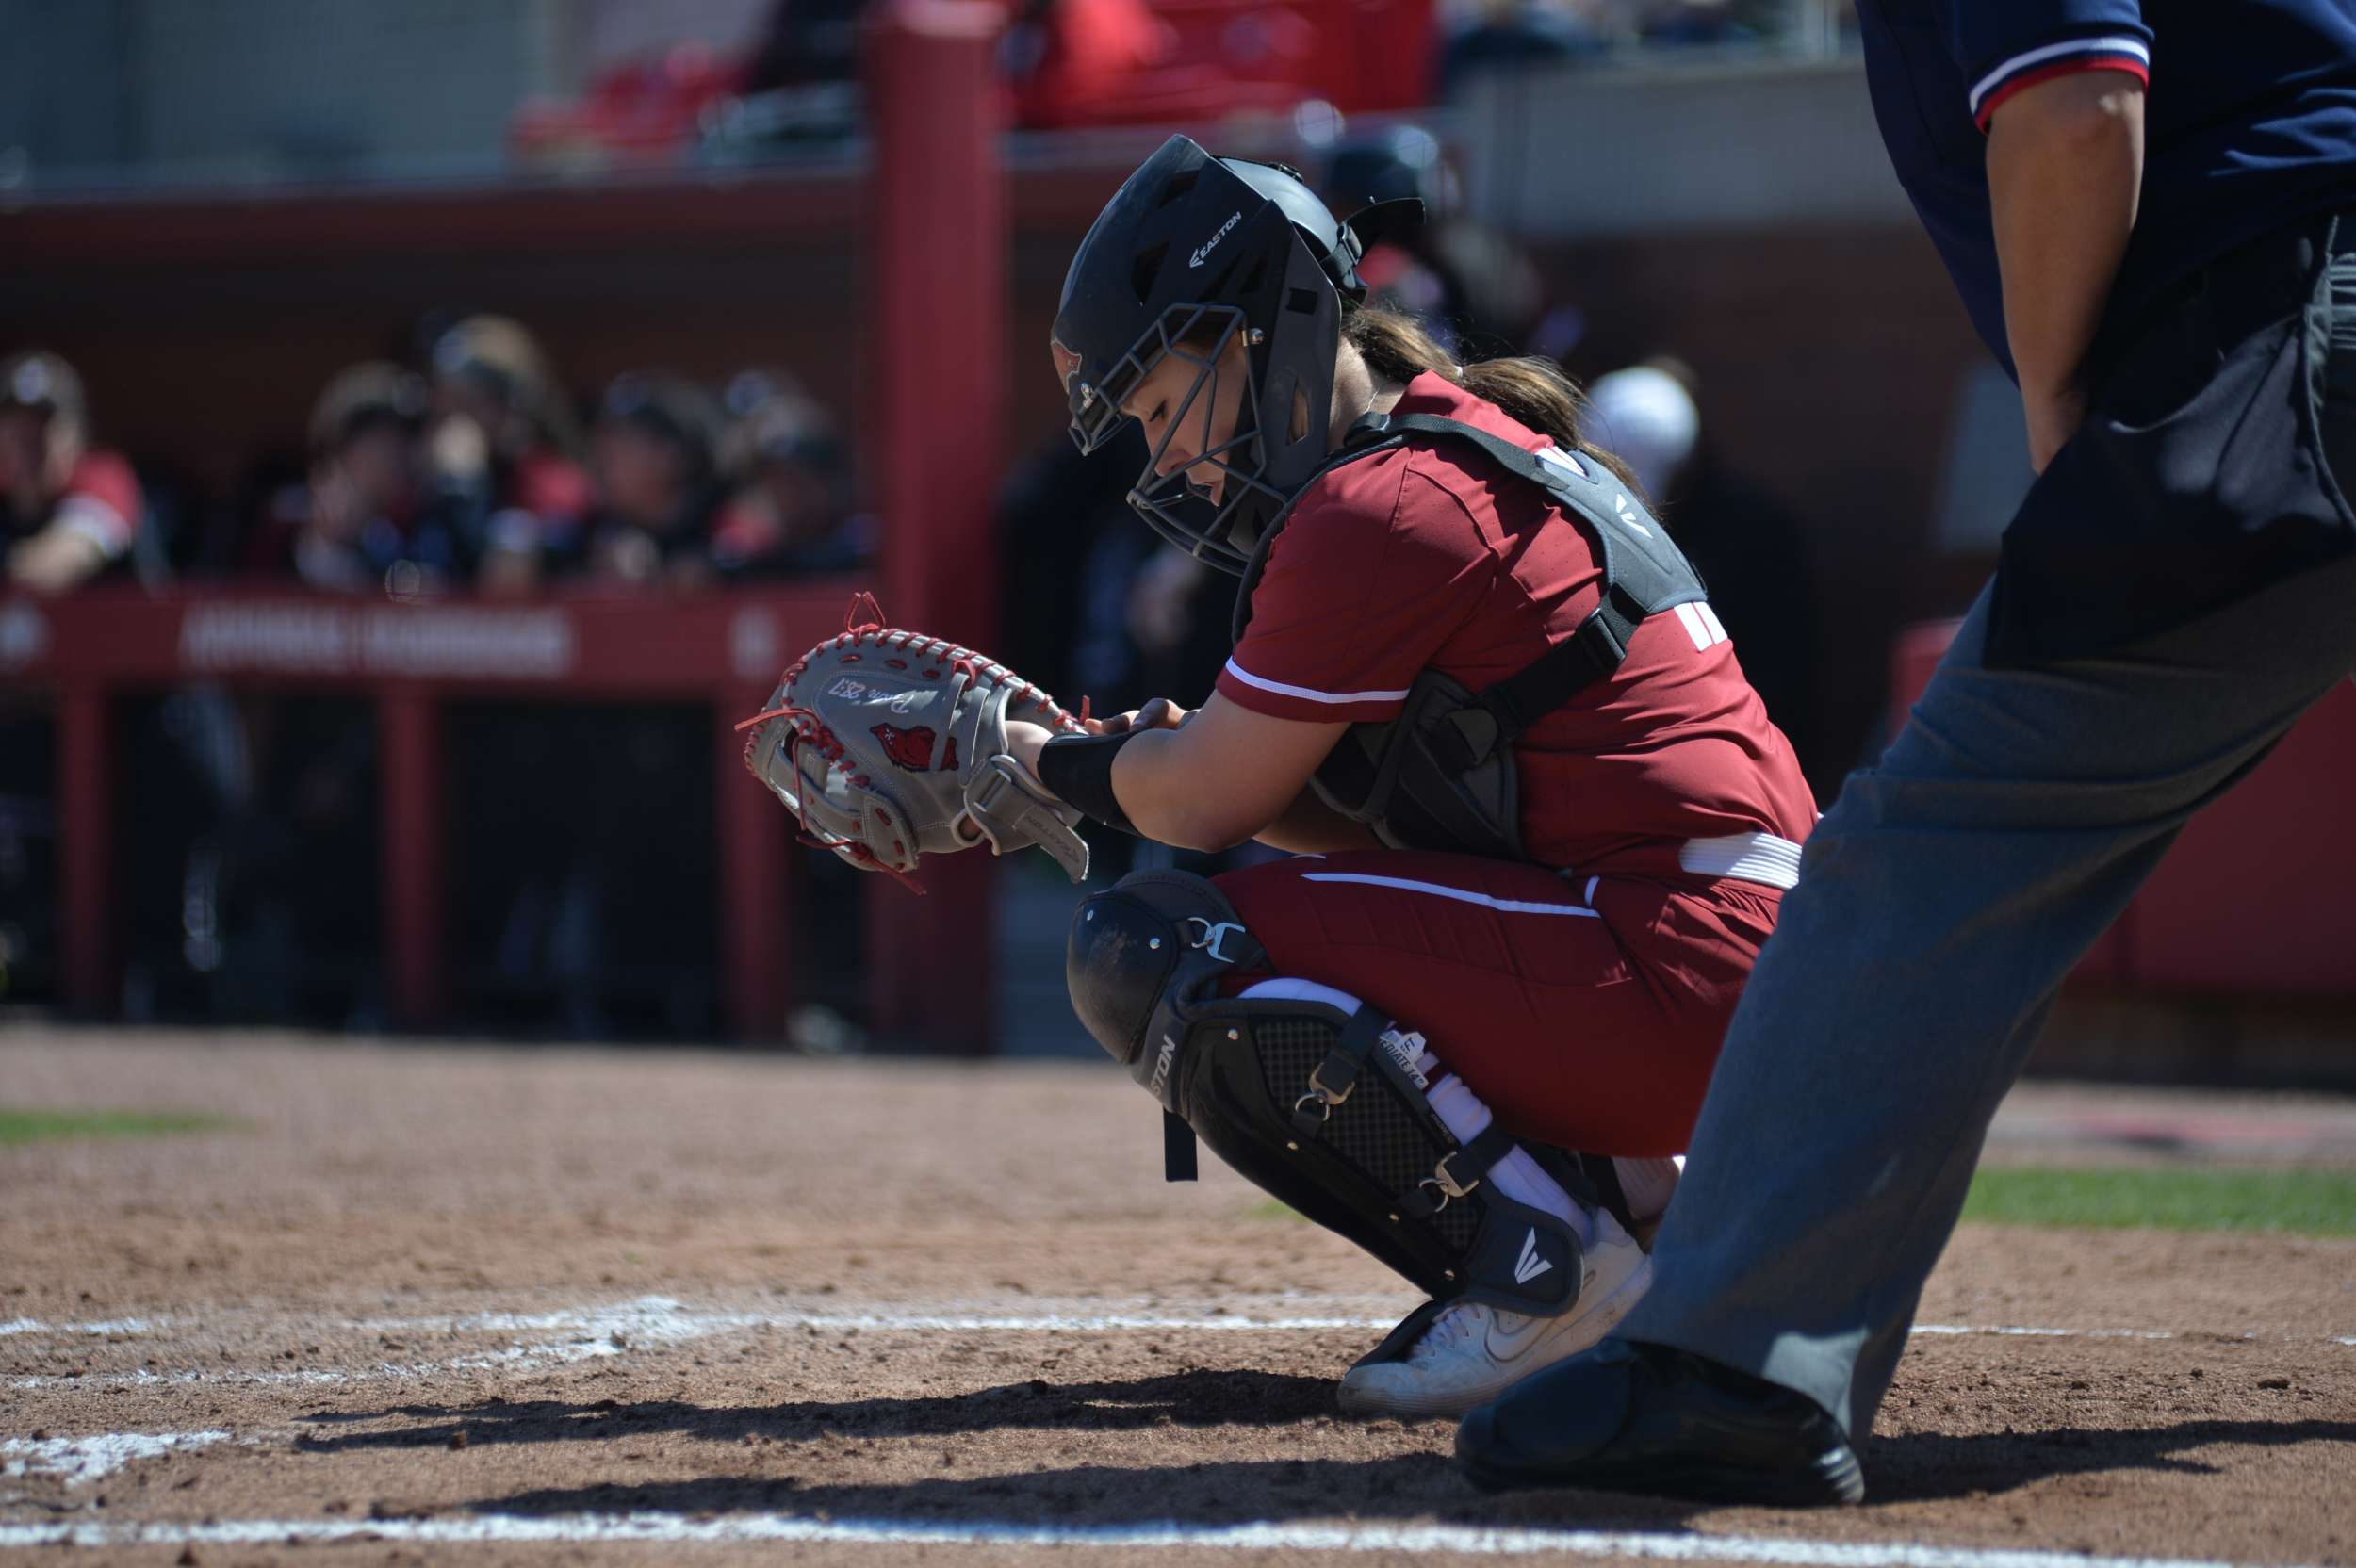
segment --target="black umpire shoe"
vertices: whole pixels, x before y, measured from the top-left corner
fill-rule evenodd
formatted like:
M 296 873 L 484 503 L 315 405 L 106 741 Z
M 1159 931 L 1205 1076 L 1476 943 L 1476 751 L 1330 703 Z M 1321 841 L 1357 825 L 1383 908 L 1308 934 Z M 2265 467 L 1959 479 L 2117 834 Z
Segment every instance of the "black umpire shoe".
M 1483 1489 L 1562 1487 L 1665 1495 L 1718 1502 L 1795 1507 L 1858 1503 L 1865 1493 L 1858 1461 L 1838 1427 L 1816 1403 L 1803 1396 L 1694 1354 L 1660 1345 L 1606 1339 L 1593 1349 L 1534 1374 L 1464 1416 L 1455 1446 L 1460 1466 Z

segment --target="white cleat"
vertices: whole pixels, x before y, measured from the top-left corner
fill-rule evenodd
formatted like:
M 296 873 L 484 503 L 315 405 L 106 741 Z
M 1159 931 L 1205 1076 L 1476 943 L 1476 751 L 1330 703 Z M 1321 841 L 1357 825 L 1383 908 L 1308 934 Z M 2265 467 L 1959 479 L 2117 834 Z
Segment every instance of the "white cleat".
M 1570 1312 L 1552 1317 L 1529 1316 L 1474 1302 L 1459 1302 L 1437 1315 L 1422 1336 L 1400 1358 L 1355 1364 L 1339 1383 L 1338 1403 L 1345 1413 L 1413 1418 L 1456 1416 L 1496 1396 L 1519 1380 L 1591 1347 L 1606 1335 L 1640 1299 L 1652 1282 L 1651 1261 L 1636 1241 L 1606 1219 L 1609 1233 L 1582 1251 L 1583 1274 L 1579 1294 Z

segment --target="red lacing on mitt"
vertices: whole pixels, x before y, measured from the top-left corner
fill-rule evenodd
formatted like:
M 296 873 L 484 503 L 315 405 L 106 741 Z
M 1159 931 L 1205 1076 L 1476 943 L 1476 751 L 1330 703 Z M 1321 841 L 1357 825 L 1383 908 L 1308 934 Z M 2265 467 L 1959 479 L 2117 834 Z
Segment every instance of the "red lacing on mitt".
M 1090 709 L 1086 698 L 1077 716 L 1056 704 L 1049 694 L 978 652 L 917 633 L 889 627 L 873 594 L 863 591 L 855 595 L 846 610 L 844 631 L 815 645 L 786 669 L 779 683 L 790 690 L 814 657 L 835 652 L 843 663 L 859 662 L 870 649 L 889 655 L 884 662 L 894 670 L 908 670 L 907 655 L 934 665 L 920 672 L 925 679 L 940 679 L 946 674 L 961 674 L 971 685 L 986 678 L 1009 690 L 1009 709 L 1027 703 L 1040 710 L 1050 727 L 1072 733 L 1082 732 Z M 798 748 L 809 744 L 830 767 L 843 761 L 846 750 L 842 741 L 815 711 L 788 702 L 738 723 L 736 730 L 753 729 L 772 719 L 785 718 L 792 731 L 786 742 L 786 765 L 798 774 Z M 922 895 L 925 890 L 911 877 L 880 860 L 863 842 L 826 837 L 803 824 L 796 835 L 799 843 L 842 854 L 861 867 L 885 872 Z M 872 791 L 872 782 L 865 775 L 848 775 L 852 786 Z M 744 756 L 749 768 L 758 733 L 747 737 Z

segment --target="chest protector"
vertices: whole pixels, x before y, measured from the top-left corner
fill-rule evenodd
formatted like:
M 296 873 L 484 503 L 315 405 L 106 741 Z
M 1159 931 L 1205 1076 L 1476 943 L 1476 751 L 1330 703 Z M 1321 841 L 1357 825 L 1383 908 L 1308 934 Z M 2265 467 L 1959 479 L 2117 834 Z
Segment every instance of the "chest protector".
M 1332 808 L 1367 826 L 1389 847 L 1448 851 L 1524 861 L 1514 743 L 1530 726 L 1618 669 L 1636 627 L 1652 615 L 1707 598 L 1700 577 L 1652 514 L 1607 470 L 1555 449 L 1537 454 L 1465 423 L 1434 416 L 1374 414 L 1356 421 L 1339 449 L 1312 478 L 1410 441 L 1474 449 L 1514 478 L 1542 487 L 1559 510 L 1589 534 L 1601 574 L 1600 602 L 1575 632 L 1524 669 L 1477 692 L 1433 669 L 1419 673 L 1396 719 L 1352 725 L 1316 772 L 1312 787 Z M 1266 558 L 1290 510 L 1289 505 L 1263 533 L 1244 574 L 1232 626 L 1240 644 Z

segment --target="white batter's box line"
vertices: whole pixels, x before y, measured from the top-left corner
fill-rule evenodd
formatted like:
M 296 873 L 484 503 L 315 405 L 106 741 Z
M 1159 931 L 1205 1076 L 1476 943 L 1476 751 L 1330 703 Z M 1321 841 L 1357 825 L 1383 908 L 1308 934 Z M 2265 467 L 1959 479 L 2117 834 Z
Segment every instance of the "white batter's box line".
M 30 1476 L 57 1476 L 69 1486 L 86 1484 L 111 1474 L 132 1461 L 154 1459 L 174 1451 L 203 1447 L 229 1440 L 231 1434 L 218 1430 L 177 1433 L 106 1433 L 74 1438 L 0 1439 L 0 1478 L 19 1478 Z
M 664 1297 L 531 1314 L 491 1312 L 459 1316 L 360 1320 L 338 1325 L 347 1330 L 384 1332 L 538 1331 L 574 1330 L 595 1337 L 622 1333 L 630 1343 L 679 1343 L 718 1333 L 761 1328 L 829 1331 L 1110 1331 L 1183 1330 L 1271 1331 L 1388 1329 L 1416 1304 L 1415 1298 L 1289 1293 L 1251 1298 L 1242 1310 L 1213 1310 L 1189 1301 L 1185 1309 L 1150 1304 L 1139 1298 L 1103 1300 L 1033 1298 L 1025 1311 L 1010 1311 L 1004 1299 L 920 1301 L 855 1311 L 791 1309 L 759 1312 L 697 1310 Z M 1922 1335 L 2158 1340 L 2219 1336 L 2199 1331 L 1931 1323 L 1915 1325 L 1911 1331 Z M 1280 1315 L 1251 1315 L 1280 1305 L 1303 1309 Z M 2259 1334 L 2245 1332 L 2234 1337 L 2255 1341 Z
M 50 1323 L 29 1318 L 18 1318 L 0 1323 L 0 1336 L 28 1334 L 106 1336 L 116 1335 L 134 1336 L 154 1332 L 159 1324 L 170 1319 L 127 1318 L 90 1322 Z
M 2185 1336 L 2175 1331 L 2116 1329 L 2088 1329 L 1928 1324 L 1916 1324 L 1909 1333 L 1929 1336 L 1981 1336 L 2075 1338 L 2106 1340 L 2171 1340 Z M 2258 1336 L 2251 1331 L 2234 1337 L 2253 1341 Z
M 501 1350 L 470 1354 L 435 1362 L 401 1364 L 380 1362 L 356 1369 L 305 1368 L 263 1371 L 188 1369 L 160 1373 L 143 1368 L 127 1373 L 70 1375 L 40 1374 L 12 1378 L 7 1386 L 17 1391 L 74 1387 L 254 1386 L 328 1386 L 361 1381 L 427 1378 L 483 1370 L 523 1371 L 622 1355 L 627 1348 L 610 1341 L 511 1347 Z
M 657 1512 L 535 1516 L 489 1515 L 393 1520 L 244 1520 L 204 1523 L 0 1525 L 0 1548 L 311 1544 L 353 1541 L 440 1545 L 526 1544 L 808 1544 L 1074 1547 L 1516 1556 L 1543 1555 L 1689 1563 L 1759 1564 L 1774 1568 L 2234 1568 L 2214 1560 L 2102 1556 L 2049 1551 L 1935 1546 L 1912 1543 L 1840 1542 L 1689 1532 L 1623 1532 L 1423 1523 L 1378 1524 L 1260 1523 L 1222 1526 L 1156 1523 L 1102 1526 L 1062 1526 L 985 1521 L 924 1525 L 887 1520 L 821 1519 L 779 1513 L 731 1514 L 715 1518 Z
M 5 1385 L 16 1391 L 98 1387 L 231 1386 L 326 1386 L 392 1380 L 421 1380 L 483 1371 L 529 1372 L 758 1329 L 826 1332 L 1108 1332 L 1162 1331 L 1263 1332 L 1383 1331 L 1394 1325 L 1390 1307 L 1375 1315 L 1305 1313 L 1259 1318 L 1235 1313 L 1184 1313 L 1162 1310 L 1081 1310 L 1013 1313 L 941 1302 L 920 1310 L 845 1312 L 724 1312 L 689 1309 L 670 1298 L 647 1297 L 622 1303 L 535 1314 L 488 1313 L 448 1317 L 347 1322 L 338 1326 L 350 1331 L 450 1332 L 574 1331 L 562 1342 L 530 1343 L 410 1363 L 379 1361 L 354 1368 L 188 1369 L 18 1376 Z M 2024 1326 L 1922 1324 L 1911 1331 L 1927 1336 L 1984 1336 L 2070 1339 L 2163 1340 L 2214 1336 L 2162 1330 L 2051 1328 Z M 1285 1304 L 1313 1305 L 1322 1298 L 1287 1293 Z M 1324 1302 L 1359 1304 L 1368 1298 L 1324 1298 Z
M 358 1319 L 335 1325 L 345 1330 L 397 1333 L 590 1330 L 615 1327 L 650 1335 L 666 1325 L 683 1331 L 717 1323 L 731 1328 L 830 1326 L 933 1328 L 944 1323 L 1049 1327 L 1117 1321 L 1140 1327 L 1178 1327 L 1214 1318 L 1234 1327 L 1310 1326 L 1391 1326 L 1418 1302 L 1413 1296 L 1343 1295 L 1288 1290 L 1243 1297 L 1240 1308 L 1211 1298 L 1154 1297 L 1071 1298 L 1025 1297 L 1019 1312 L 1006 1298 L 917 1299 L 849 1310 L 807 1306 L 735 1312 L 689 1308 L 672 1298 L 652 1296 L 607 1305 L 584 1305 L 533 1313 L 487 1312 L 462 1315 Z

